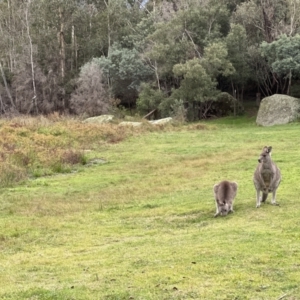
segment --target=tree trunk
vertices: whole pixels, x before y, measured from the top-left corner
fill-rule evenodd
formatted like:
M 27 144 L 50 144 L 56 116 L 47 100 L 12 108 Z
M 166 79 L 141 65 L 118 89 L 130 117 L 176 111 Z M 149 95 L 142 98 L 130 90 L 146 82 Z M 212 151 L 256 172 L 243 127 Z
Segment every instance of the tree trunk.
M 28 16 L 29 7 L 31 2 L 31 0 L 28 0 L 27 5 L 25 12 L 26 25 L 27 29 L 27 33 L 29 41 L 30 53 L 30 54 L 31 74 L 32 78 L 33 96 L 32 101 L 35 108 L 36 115 L 38 113 L 37 98 L 36 88 L 35 77 L 34 67 L 33 56 L 33 48 L 32 41 L 30 33 L 30 29 L 29 25 Z
M 63 80 L 65 76 L 65 49 L 64 32 L 64 16 L 61 7 L 59 7 L 60 26 L 59 38 L 60 54 L 60 66 L 61 76 Z
M 110 19 L 110 11 L 108 2 L 104 0 L 105 6 L 106 4 L 107 12 L 107 27 L 108 37 L 107 35 L 108 41 L 108 53 L 109 53 L 111 45 L 111 34 Z
M 274 6 L 272 1 L 268 0 L 260 0 L 261 4 L 263 16 L 264 28 L 264 33 L 266 41 L 269 43 L 273 41 L 274 41 L 274 33 L 272 32 L 273 28 L 274 16 Z
M 262 93 L 258 92 L 256 94 L 256 103 L 257 107 L 259 107 L 261 100 L 261 94 Z
M 9 88 L 7 84 L 6 78 L 3 70 L 1 60 L 0 63 L 0 69 L 2 77 L 5 87 L 6 91 L 11 103 L 11 105 L 15 110 L 15 105 L 12 98 Z
M 75 55 L 75 29 L 74 25 L 72 25 L 71 38 L 71 71 L 73 71 L 73 67 Z
M 5 113 L 6 112 L 5 109 L 1 94 L 0 92 L 0 102 L 1 108 L 0 109 L 1 113 L 4 112 Z
M 289 77 L 287 78 L 289 78 L 287 91 L 287 95 L 290 95 L 291 84 L 292 78 L 292 72 L 290 69 L 289 73 Z

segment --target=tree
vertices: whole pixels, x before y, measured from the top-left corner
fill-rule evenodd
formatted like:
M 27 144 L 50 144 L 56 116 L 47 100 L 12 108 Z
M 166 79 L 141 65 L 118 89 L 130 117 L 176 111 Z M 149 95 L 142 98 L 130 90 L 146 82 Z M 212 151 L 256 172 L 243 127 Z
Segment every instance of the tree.
M 277 40 L 270 43 L 263 42 L 261 45 L 261 51 L 263 56 L 267 61 L 273 72 L 284 78 L 284 84 L 281 88 L 283 93 L 289 94 L 291 86 L 293 76 L 300 76 L 300 55 L 299 51 L 300 47 L 300 35 L 297 34 L 293 37 L 289 37 L 285 35 L 280 36 Z
M 110 108 L 110 104 L 108 94 L 108 88 L 97 60 L 93 59 L 92 61 L 84 65 L 81 69 L 77 83 L 77 88 L 72 94 L 70 102 L 70 106 L 71 110 L 77 114 L 85 114 L 89 116 L 92 116 L 104 114 L 108 112 Z
M 160 103 L 162 103 L 166 97 L 166 96 L 161 90 L 153 88 L 149 83 L 142 83 L 140 89 L 141 90 L 139 94 L 139 96 L 137 100 L 137 109 L 140 113 L 147 114 L 151 113 L 155 116 L 157 117 L 158 116 L 159 108 Z
M 188 61 L 184 64 L 178 64 L 174 66 L 173 71 L 176 76 L 183 78 L 179 88 L 173 92 L 173 96 L 184 100 L 190 102 L 194 101 L 201 102 L 213 98 L 216 94 L 216 87 L 217 83 L 206 71 L 202 64 L 200 59 L 196 58 Z
M 221 75 L 225 77 L 229 76 L 235 72 L 235 70 L 233 66 L 228 57 L 228 51 L 225 43 L 223 42 L 212 42 L 204 48 L 204 53 L 203 58 L 201 62 L 210 76 L 213 78 L 217 78 L 217 76 Z
M 206 71 L 202 65 L 200 59 L 196 58 L 188 61 L 184 64 L 178 64 L 174 66 L 173 71 L 176 76 L 183 78 L 179 88 L 173 91 L 171 98 L 174 100 L 169 104 L 170 106 L 177 100 L 181 100 L 185 103 L 187 103 L 189 114 L 189 119 L 194 120 L 199 118 L 205 117 L 207 111 L 204 111 L 200 117 L 199 114 L 202 110 L 201 103 L 207 103 L 216 99 L 217 91 L 216 87 L 217 83 Z
M 196 58 L 189 60 L 184 64 L 178 64 L 173 67 L 173 71 L 176 76 L 181 77 L 180 87 L 172 92 L 172 99 L 180 99 L 188 103 L 192 110 L 197 110 L 197 118 L 206 117 L 206 114 L 209 109 L 212 102 L 216 100 L 217 95 L 219 92 L 217 89 L 217 78 L 220 74 L 226 77 L 234 73 L 235 71 L 227 56 L 228 55 L 226 45 L 221 42 L 214 42 L 205 47 L 202 59 Z M 192 115 L 192 119 L 196 118 Z
M 175 64 L 183 64 L 188 60 L 196 57 L 200 59 L 203 55 L 203 50 L 210 42 L 220 38 L 228 32 L 229 28 L 229 12 L 225 3 L 216 0 L 202 1 L 192 1 L 162 2 L 156 23 L 154 25 L 155 31 L 147 37 L 148 47 L 144 54 L 150 61 L 156 75 L 158 88 L 161 86 L 166 90 L 170 92 L 172 88 L 178 88 L 178 80 L 174 76 L 172 71 Z
M 26 25 L 29 48 L 29 52 L 31 71 L 32 91 L 33 92 L 32 101 L 32 105 L 34 108 L 36 114 L 38 113 L 37 98 L 36 86 L 35 71 L 34 67 L 35 67 L 34 61 L 33 44 L 30 30 L 29 15 L 31 0 L 28 0 L 25 9 L 25 23 Z
M 238 24 L 232 24 L 231 29 L 229 33 L 226 38 L 226 43 L 228 51 L 228 58 L 232 64 L 235 70 L 235 72 L 229 76 L 231 82 L 232 90 L 232 94 L 242 101 L 243 101 L 244 88 L 248 81 L 251 77 L 251 69 L 249 65 L 249 61 L 248 48 L 247 38 L 245 28 Z
M 133 49 L 122 48 L 119 44 L 114 44 L 111 49 L 107 57 L 103 56 L 97 59 L 97 61 L 104 75 L 106 76 L 112 97 L 120 99 L 123 104 L 130 106 L 135 103 L 136 99 L 138 95 L 138 89 L 142 81 L 146 81 L 153 73 L 149 67 L 144 64 L 137 50 Z
M 288 11 L 287 6 L 286 0 L 251 0 L 242 3 L 238 6 L 236 11 L 233 15 L 234 22 L 240 24 L 245 28 L 249 42 L 257 45 L 262 41 L 272 42 L 285 30 L 287 29 L 286 23 Z

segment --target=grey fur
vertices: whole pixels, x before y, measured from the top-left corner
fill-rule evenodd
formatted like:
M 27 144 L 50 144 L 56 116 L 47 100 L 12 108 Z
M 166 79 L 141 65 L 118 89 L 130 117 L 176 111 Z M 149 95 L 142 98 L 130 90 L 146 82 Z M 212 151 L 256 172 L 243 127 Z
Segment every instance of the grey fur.
M 233 212 L 233 202 L 236 195 L 238 186 L 236 182 L 232 182 L 225 180 L 219 183 L 214 185 L 213 189 L 216 205 L 216 213 L 214 216 L 216 217 L 220 215 L 225 217 L 228 213 Z
M 258 162 L 259 162 L 256 169 L 254 173 L 253 180 L 256 191 L 256 208 L 260 207 L 261 203 L 266 201 L 267 197 L 268 197 L 268 193 L 272 193 L 272 198 L 271 203 L 274 205 L 278 205 L 276 202 L 276 192 L 279 185 L 281 181 L 281 174 L 280 170 L 274 162 L 272 161 L 271 156 L 272 147 L 265 146 L 262 151 L 259 157 Z M 262 193 L 262 195 L 259 194 Z

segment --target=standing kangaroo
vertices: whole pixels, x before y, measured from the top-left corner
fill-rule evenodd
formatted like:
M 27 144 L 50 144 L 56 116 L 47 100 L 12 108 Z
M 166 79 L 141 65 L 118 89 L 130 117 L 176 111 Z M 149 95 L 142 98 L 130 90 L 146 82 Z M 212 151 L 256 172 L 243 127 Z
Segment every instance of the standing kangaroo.
M 233 212 L 233 201 L 236 195 L 238 186 L 236 182 L 232 182 L 228 181 L 224 180 L 226 181 L 222 181 L 219 183 L 214 185 L 213 190 L 215 198 L 216 204 L 216 214 L 213 216 L 217 217 L 219 215 L 220 215 L 224 216 L 231 212 Z
M 260 207 L 261 203 L 266 201 L 267 197 L 268 197 L 268 193 L 272 192 L 272 198 L 271 203 L 274 205 L 278 205 L 276 202 L 276 192 L 279 185 L 281 181 L 281 173 L 279 169 L 276 165 L 271 159 L 271 155 L 272 147 L 265 146 L 262 151 L 259 157 L 258 161 L 259 163 L 254 173 L 253 180 L 256 190 L 257 195 L 256 198 L 256 208 Z M 261 197 L 260 192 L 263 192 Z

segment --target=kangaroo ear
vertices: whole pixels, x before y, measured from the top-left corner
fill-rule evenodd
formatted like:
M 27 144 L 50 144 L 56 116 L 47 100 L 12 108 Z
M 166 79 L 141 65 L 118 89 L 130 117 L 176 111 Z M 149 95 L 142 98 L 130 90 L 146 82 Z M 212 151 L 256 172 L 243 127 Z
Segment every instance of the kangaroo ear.
M 263 152 L 270 153 L 271 153 L 272 149 L 272 146 L 264 146 L 263 148 Z

